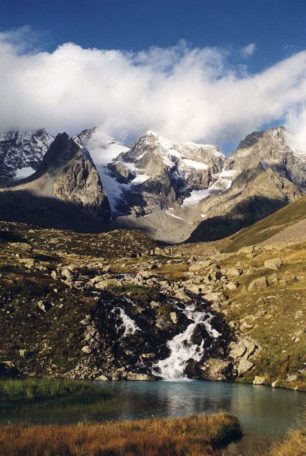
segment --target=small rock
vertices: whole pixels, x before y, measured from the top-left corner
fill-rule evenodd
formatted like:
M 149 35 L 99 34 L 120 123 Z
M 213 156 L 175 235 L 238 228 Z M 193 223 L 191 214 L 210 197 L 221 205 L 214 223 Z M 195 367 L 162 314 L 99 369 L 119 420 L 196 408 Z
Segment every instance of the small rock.
M 46 309 L 45 305 L 43 301 L 38 301 L 37 304 L 38 308 L 44 312 L 46 313 Z
M 236 290 L 239 286 L 240 285 L 236 282 L 230 281 L 232 282 L 229 282 L 226 286 L 226 288 L 231 291 L 232 291 Z
M 253 381 L 253 385 L 264 385 L 266 382 L 266 378 L 262 376 L 255 376 L 254 380 Z
M 178 319 L 177 317 L 177 313 L 175 312 L 170 312 L 170 317 L 171 321 L 175 324 L 177 324 Z
M 104 375 L 100 375 L 93 380 L 97 381 L 108 381 L 109 379 Z

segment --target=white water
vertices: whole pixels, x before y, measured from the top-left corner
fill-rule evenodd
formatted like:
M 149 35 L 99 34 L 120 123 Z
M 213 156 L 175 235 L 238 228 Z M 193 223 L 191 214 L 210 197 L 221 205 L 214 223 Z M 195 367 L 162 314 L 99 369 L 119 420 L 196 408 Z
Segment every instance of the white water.
M 170 356 L 163 360 L 161 360 L 153 366 L 152 370 L 153 374 L 161 376 L 164 380 L 181 380 L 186 379 L 185 370 L 189 360 L 200 361 L 204 354 L 204 341 L 203 339 L 200 345 L 192 343 L 192 336 L 198 324 L 204 324 L 205 327 L 209 335 L 214 338 L 218 338 L 221 334 L 219 332 L 212 328 L 211 321 L 213 317 L 209 312 L 201 311 L 196 310 L 196 304 L 187 305 L 184 312 L 188 319 L 192 321 L 184 331 L 176 336 L 167 343 L 167 345 L 170 350 Z
M 117 310 L 119 310 L 120 313 L 120 317 L 122 321 L 122 325 L 124 329 L 124 332 L 122 337 L 124 337 L 135 334 L 136 331 L 141 331 L 140 329 L 135 322 L 135 321 L 130 318 L 122 308 L 117 307 L 113 309 L 113 312 Z

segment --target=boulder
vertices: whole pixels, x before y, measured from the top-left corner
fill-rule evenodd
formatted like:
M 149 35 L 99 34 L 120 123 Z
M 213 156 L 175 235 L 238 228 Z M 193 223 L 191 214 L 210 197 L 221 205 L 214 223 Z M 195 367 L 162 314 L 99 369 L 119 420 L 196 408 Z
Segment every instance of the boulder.
M 203 371 L 202 377 L 207 380 L 219 381 L 228 380 L 232 378 L 233 374 L 233 363 L 222 359 L 211 358 L 205 362 L 201 368 L 202 373 Z
M 253 381 L 253 385 L 263 385 L 267 383 L 266 377 L 260 376 L 255 376 L 254 380 Z
M 253 253 L 255 249 L 256 248 L 252 245 L 250 246 L 248 246 L 240 248 L 238 253 L 247 254 Z
M 248 291 L 253 291 L 263 289 L 269 286 L 269 284 L 268 280 L 266 276 L 262 276 L 250 282 L 250 283 L 248 287 Z
M 136 381 L 146 381 L 155 380 L 155 377 L 151 375 L 142 373 L 135 373 L 131 372 L 127 374 L 126 378 L 127 380 Z
M 227 275 L 233 277 L 238 277 L 242 275 L 243 274 L 243 270 L 239 268 L 230 268 L 232 269 L 228 269 L 226 272 Z
M 273 258 L 266 260 L 264 263 L 264 268 L 266 269 L 279 270 L 283 263 L 281 259 L 279 258 Z

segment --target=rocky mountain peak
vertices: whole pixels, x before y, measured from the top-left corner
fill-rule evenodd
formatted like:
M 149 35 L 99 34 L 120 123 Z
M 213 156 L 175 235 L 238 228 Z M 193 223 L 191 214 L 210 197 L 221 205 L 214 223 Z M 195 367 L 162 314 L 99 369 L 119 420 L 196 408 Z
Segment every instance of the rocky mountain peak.
M 9 219 L 50 226 L 90 230 L 105 226 L 110 217 L 110 208 L 99 175 L 87 149 L 79 145 L 65 133 L 57 135 L 44 157 L 35 174 L 18 182 L 10 184 L 8 188 L 2 188 L 0 192 L 0 205 L 3 204 L 3 213 L 9 212 Z
M 48 187 L 53 180 L 53 192 L 56 197 L 90 209 L 94 214 L 99 215 L 102 211 L 104 215 L 109 212 L 109 207 L 99 175 L 88 151 L 84 146 L 78 144 L 65 133 L 57 135 L 54 141 L 45 155 L 35 177 L 41 177 L 41 179 L 47 179 L 43 177 L 48 174 Z
M 55 138 L 44 129 L 38 129 L 36 130 L 29 130 L 11 131 L 0 133 L 0 185 L 6 185 L 14 181 L 17 181 L 33 174 L 38 168 L 46 152 Z

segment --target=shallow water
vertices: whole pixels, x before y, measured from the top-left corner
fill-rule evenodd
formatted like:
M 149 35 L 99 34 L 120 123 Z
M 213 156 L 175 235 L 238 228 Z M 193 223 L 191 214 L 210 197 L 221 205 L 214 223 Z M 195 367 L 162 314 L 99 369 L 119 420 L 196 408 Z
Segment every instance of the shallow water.
M 55 407 L 48 406 L 44 403 L 34 406 L 24 406 L 16 409 L 2 410 L 0 416 L 0 423 L 16 422 L 35 423 L 56 423 L 63 424 L 79 422 L 97 422 L 109 419 L 131 419 L 142 418 L 183 416 L 214 413 L 222 410 L 237 416 L 241 424 L 244 434 L 242 441 L 231 445 L 225 450 L 224 455 L 234 455 L 251 456 L 253 451 L 257 451 L 267 447 L 272 441 L 283 437 L 294 426 L 303 424 L 306 412 L 306 393 L 256 386 L 200 381 L 160 382 L 107 382 L 101 386 L 115 395 L 115 400 L 105 405 L 98 402 L 90 404 L 83 403 L 66 405 L 62 403 Z

